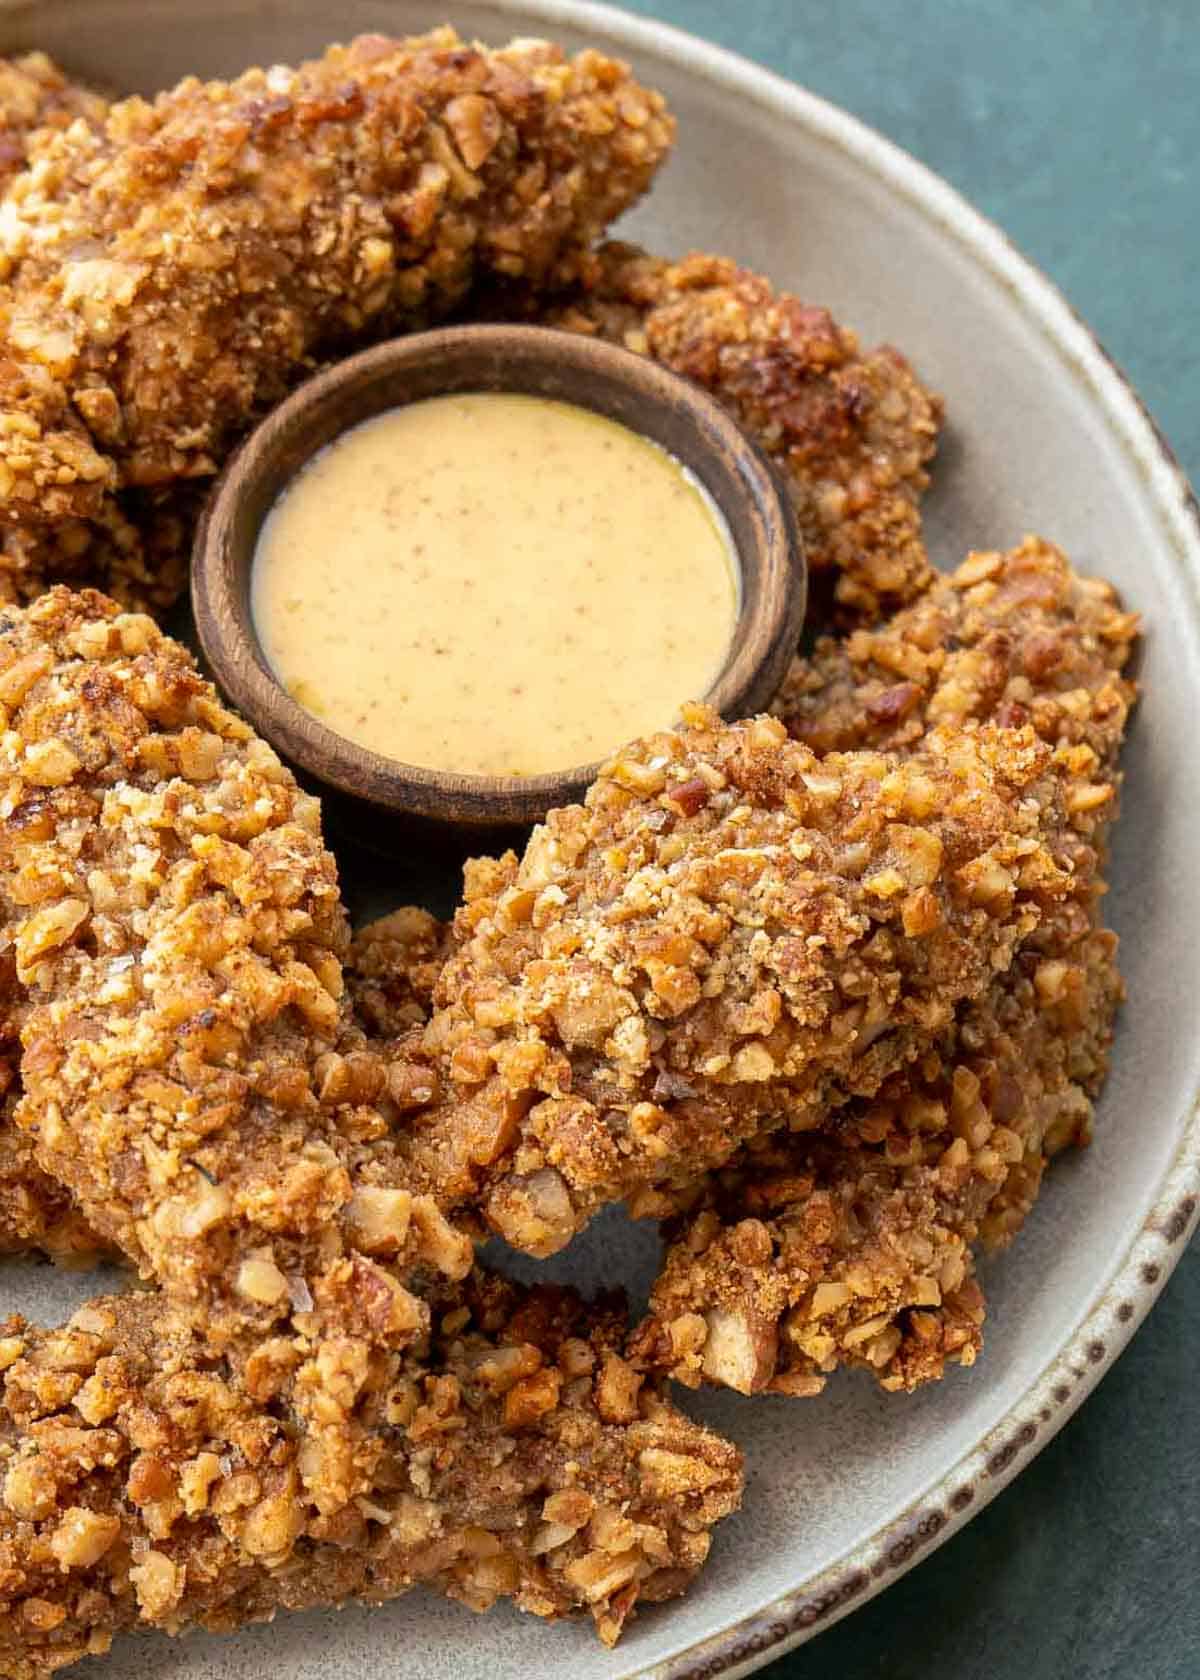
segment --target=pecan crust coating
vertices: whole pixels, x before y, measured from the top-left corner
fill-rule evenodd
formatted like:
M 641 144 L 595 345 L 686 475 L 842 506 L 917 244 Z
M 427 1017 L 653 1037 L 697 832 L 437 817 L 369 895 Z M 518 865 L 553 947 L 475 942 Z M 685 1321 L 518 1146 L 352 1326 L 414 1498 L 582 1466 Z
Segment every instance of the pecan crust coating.
M 1037 1195 L 1046 1163 L 1069 1143 L 1088 1142 L 1122 989 L 1115 965 L 1116 937 L 1099 926 L 1100 879 L 1092 900 L 1064 899 L 1050 909 L 982 1000 L 961 1007 L 950 1030 L 872 1102 L 849 1105 L 836 1116 L 831 1140 L 775 1139 L 746 1149 L 725 1172 L 690 1188 L 691 1215 L 677 1221 L 647 1319 L 633 1340 L 638 1358 L 689 1383 L 710 1380 L 740 1389 L 812 1394 L 839 1365 L 865 1365 L 886 1388 L 910 1388 L 941 1376 L 947 1361 L 972 1362 L 981 1344 L 985 1301 L 973 1276 L 972 1243 L 995 1247 L 1012 1239 Z M 1059 550 L 1032 537 L 1008 553 L 977 553 L 884 627 L 818 643 L 810 659 L 797 659 L 778 707 L 790 728 L 818 750 L 916 749 L 933 725 L 1028 727 L 1081 764 L 1081 778 L 1069 796 L 1098 858 L 1117 808 L 1118 757 L 1136 690 L 1126 674 L 1139 625 L 1106 583 L 1075 574 Z
M 761 1130 L 813 1128 L 852 1095 L 869 1095 L 949 1024 L 959 1001 L 979 996 L 1050 910 L 1089 922 L 1097 859 L 1089 838 L 1095 817 L 1081 789 L 1094 787 L 1095 757 L 1084 747 L 1050 750 L 1029 730 L 934 730 L 919 753 L 814 755 L 768 718 L 728 726 L 696 707 L 679 730 L 636 743 L 603 768 L 584 805 L 551 813 L 523 854 L 469 865 L 453 951 L 436 985 L 434 1016 L 395 1048 L 391 1089 L 400 1103 L 407 1084 L 414 1180 L 447 1206 L 468 1201 L 514 1246 L 542 1256 L 560 1248 L 604 1202 L 625 1198 L 646 1213 L 667 1187 L 688 1182 Z
M 21 1090 L 19 1029 L 13 1016 L 0 1038 L 0 1255 L 37 1251 L 61 1265 L 78 1268 L 118 1253 L 90 1228 L 66 1190 L 37 1165 L 34 1134 L 16 1125 L 14 1117 Z M 346 957 L 345 980 L 356 1016 L 373 1039 L 403 1033 L 429 1017 L 434 982 L 450 946 L 451 926 L 439 923 L 420 907 L 403 907 L 364 927 L 351 941 Z M 0 972 L 0 994 L 16 1008 L 19 993 L 11 963 L 9 973 Z
M 467 44 L 444 28 L 406 41 L 367 36 L 297 68 L 252 69 L 230 84 L 187 81 L 150 103 L 135 97 L 111 106 L 103 121 L 36 135 L 29 169 L 9 182 L 0 256 L 7 285 L 2 314 L 8 355 L 0 366 L 0 519 L 36 525 L 103 517 L 114 490 L 162 486 L 212 474 L 239 433 L 319 357 L 370 335 L 421 325 L 459 305 L 477 274 L 505 274 L 539 286 L 573 273 L 575 256 L 644 191 L 669 147 L 674 127 L 659 95 L 638 85 L 624 65 L 591 50 L 569 59 L 551 43 L 524 41 L 496 50 Z
M 58 1330 L 39 1330 L 16 1317 L 0 1324 L 0 1661 L 9 1680 L 39 1680 L 83 1656 L 107 1650 L 115 1634 L 139 1627 L 228 1630 L 284 1611 L 357 1599 L 378 1604 L 424 1582 L 481 1612 L 505 1596 L 540 1617 L 589 1612 L 602 1639 L 611 1644 L 636 1607 L 682 1592 L 708 1554 L 712 1526 L 738 1506 L 742 1476 L 738 1449 L 684 1416 L 620 1357 L 625 1314 L 611 1303 L 586 1306 L 565 1290 L 521 1287 L 477 1273 L 430 1293 L 430 1333 L 411 1347 L 329 1362 L 323 1378 L 329 1392 L 350 1397 L 370 1459 L 364 1493 L 329 1516 L 285 1403 L 285 1376 L 304 1352 L 285 1337 L 264 1341 L 247 1354 L 218 1356 L 162 1295 L 133 1294 L 93 1301 Z
M 95 127 L 104 122 L 109 103 L 99 94 L 70 79 L 45 53 L 35 51 L 13 59 L 0 58 L 0 187 L 25 168 L 33 138 L 45 129 L 65 129 L 78 120 Z
M 1086 744 L 1109 769 L 1115 762 L 1136 690 L 1125 674 L 1141 628 L 1136 614 L 1126 611 L 1108 582 L 1076 573 L 1060 549 L 1032 535 L 1011 550 L 974 552 L 951 574 L 933 576 L 913 603 L 880 626 L 859 629 L 843 639 L 821 638 L 810 655 L 798 655 L 772 708 L 793 735 L 819 752 L 912 747 L 932 726 L 986 720 L 1008 727 L 1031 725 L 1048 744 Z
M 404 906 L 364 926 L 352 941 L 346 963 L 346 980 L 356 1016 L 369 1036 L 379 1039 L 398 1038 L 426 1021 L 432 1010 L 435 986 L 454 943 L 453 923 L 443 923 L 421 907 Z
M 972 1364 L 981 1348 L 985 1298 L 974 1276 L 972 1246 L 1001 1247 L 1017 1233 L 1038 1193 L 1047 1159 L 1090 1136 L 1093 1102 L 1106 1074 L 1113 1019 L 1121 994 L 1113 934 L 1097 929 L 1062 958 L 1023 953 L 981 1001 L 966 1006 L 942 1041 L 885 1085 L 876 1099 L 851 1105 L 828 1137 L 774 1134 L 748 1147 L 705 1183 L 696 1210 L 667 1229 L 670 1246 L 652 1294 L 649 1315 L 631 1340 L 631 1358 L 694 1387 L 704 1380 L 739 1390 L 809 1396 L 820 1392 L 829 1374 L 842 1366 L 866 1368 L 886 1390 L 909 1390 L 942 1376 L 947 1363 Z

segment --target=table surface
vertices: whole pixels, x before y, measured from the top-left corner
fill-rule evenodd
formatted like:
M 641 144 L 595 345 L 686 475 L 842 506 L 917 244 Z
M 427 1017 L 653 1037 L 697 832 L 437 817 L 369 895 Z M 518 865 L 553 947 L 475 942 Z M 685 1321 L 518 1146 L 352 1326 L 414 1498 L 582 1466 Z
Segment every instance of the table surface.
M 1057 282 L 1134 381 L 1193 479 L 1200 484 L 1200 338 L 1196 309 L 1197 203 L 1200 183 L 1200 6 L 1193 0 L 925 0 L 626 0 L 626 5 L 739 51 L 860 116 L 955 184 Z M 764 1671 L 774 1680 L 856 1677 L 1051 1680 L 1072 1671 L 1089 1679 L 1192 1680 L 1200 1671 L 1200 1507 L 1193 1488 L 1200 1469 L 1200 1382 L 1190 1327 L 1200 1322 L 1200 1242 L 1183 1259 L 1145 1326 L 1087 1404 L 1015 1483 L 940 1551 L 863 1609 Z

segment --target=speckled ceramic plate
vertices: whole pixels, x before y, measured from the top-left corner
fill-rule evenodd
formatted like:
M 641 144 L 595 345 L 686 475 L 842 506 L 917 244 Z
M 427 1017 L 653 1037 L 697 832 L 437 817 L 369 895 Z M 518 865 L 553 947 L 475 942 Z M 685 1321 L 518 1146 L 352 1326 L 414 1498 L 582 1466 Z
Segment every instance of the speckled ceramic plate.
M 1056 1167 L 1033 1219 L 1012 1252 L 989 1267 L 990 1319 L 982 1362 L 909 1400 L 883 1396 L 861 1380 L 836 1381 L 817 1403 L 702 1396 L 695 1408 L 743 1443 L 750 1470 L 744 1513 L 720 1529 L 709 1569 L 687 1600 L 641 1616 L 615 1652 L 604 1652 L 582 1626 L 549 1628 L 502 1610 L 482 1619 L 419 1592 L 382 1611 L 299 1617 L 229 1639 L 132 1639 L 88 1671 L 95 1680 L 262 1680 L 382 1680 L 395 1675 L 497 1680 L 569 1670 L 575 1680 L 741 1675 L 860 1604 L 962 1524 L 1022 1468 L 1086 1396 L 1152 1304 L 1194 1224 L 1200 1187 L 1200 1042 L 1194 1024 L 1200 976 L 1195 720 L 1200 714 L 1200 522 L 1187 486 L 1137 398 L 1060 296 L 977 213 L 911 159 L 832 107 L 713 47 L 602 7 L 544 0 L 443 3 L 462 32 L 495 41 L 512 33 L 554 35 L 573 47 L 592 41 L 625 55 L 667 94 L 681 121 L 677 155 L 629 231 L 664 252 L 697 246 L 733 254 L 854 324 L 868 340 L 892 338 L 948 401 L 949 426 L 926 516 L 932 551 L 947 565 L 973 546 L 1006 546 L 1034 527 L 1064 544 L 1079 566 L 1107 574 L 1146 617 L 1145 698 L 1134 727 L 1110 903 L 1130 992 L 1093 1149 Z M 71 67 L 108 84 L 151 90 L 190 70 L 214 75 L 307 53 L 362 29 L 408 32 L 442 20 L 440 0 L 7 0 L 0 7 L 0 52 L 43 45 Z M 645 1281 L 654 1239 L 611 1221 L 574 1248 L 559 1267 L 577 1278 Z M 0 1274 L 4 1303 L 54 1317 L 93 1286 L 29 1266 Z M 453 884 L 430 863 L 393 880 L 393 895 L 444 902 Z M 350 896 L 362 898 L 350 858 L 342 859 Z

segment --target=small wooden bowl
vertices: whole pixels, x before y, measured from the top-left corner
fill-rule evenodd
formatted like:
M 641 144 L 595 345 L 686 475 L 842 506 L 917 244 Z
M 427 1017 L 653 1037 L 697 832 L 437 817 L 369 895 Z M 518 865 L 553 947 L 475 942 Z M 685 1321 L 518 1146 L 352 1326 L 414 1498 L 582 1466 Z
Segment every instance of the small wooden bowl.
M 265 660 L 249 609 L 251 569 L 261 525 L 284 487 L 317 451 L 352 426 L 392 407 L 447 393 L 505 390 L 568 401 L 610 417 L 660 444 L 694 473 L 720 508 L 733 539 L 740 568 L 740 610 L 727 661 L 705 699 L 727 718 L 748 715 L 769 703 L 797 644 L 806 601 L 806 571 L 787 492 L 736 424 L 703 390 L 640 356 L 597 340 L 543 328 L 499 325 L 456 327 L 393 340 L 342 361 L 299 387 L 246 440 L 220 477 L 199 526 L 193 554 L 192 597 L 199 638 L 218 681 L 232 702 L 285 757 L 343 796 L 393 813 L 478 828 L 533 822 L 551 808 L 579 798 L 597 771 L 594 764 L 523 778 L 450 773 L 403 763 L 362 747 L 325 726 L 289 696 Z

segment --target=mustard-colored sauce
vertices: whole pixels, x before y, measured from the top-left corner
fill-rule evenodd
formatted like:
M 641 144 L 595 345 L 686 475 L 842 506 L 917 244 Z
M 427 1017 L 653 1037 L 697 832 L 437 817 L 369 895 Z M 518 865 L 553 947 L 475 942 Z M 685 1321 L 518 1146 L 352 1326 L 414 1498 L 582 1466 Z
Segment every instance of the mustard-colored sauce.
M 708 497 L 674 459 L 643 436 L 574 405 L 520 395 L 481 393 L 439 397 L 386 412 L 351 429 L 318 454 L 283 492 L 261 532 L 252 575 L 252 617 L 266 658 L 296 701 L 341 735 L 405 763 L 465 773 L 530 775 L 598 760 L 639 734 L 672 724 L 683 701 L 703 696 L 725 663 L 737 612 L 736 564 L 723 522 Z

